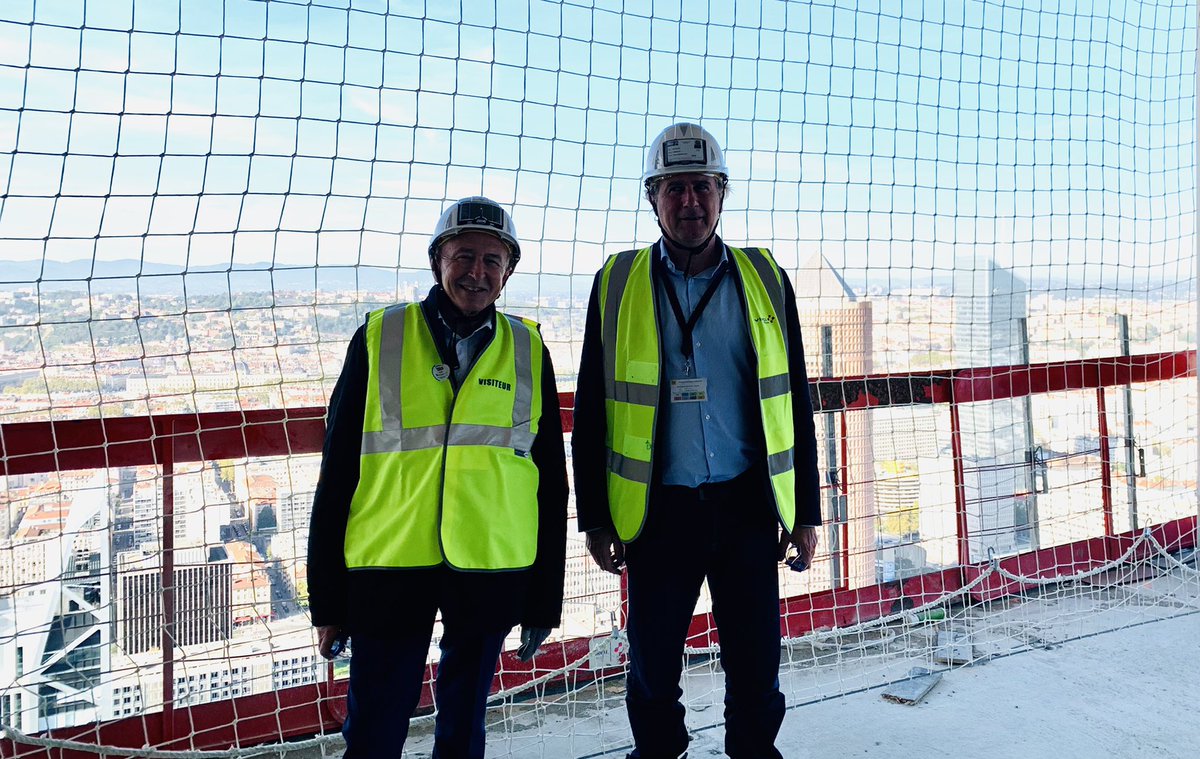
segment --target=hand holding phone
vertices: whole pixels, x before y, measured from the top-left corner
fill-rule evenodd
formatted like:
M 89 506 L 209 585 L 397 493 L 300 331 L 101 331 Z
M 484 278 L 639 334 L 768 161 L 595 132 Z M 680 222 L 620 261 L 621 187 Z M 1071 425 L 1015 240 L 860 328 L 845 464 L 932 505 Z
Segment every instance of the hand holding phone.
M 789 555 L 785 558 L 785 562 L 789 568 L 794 572 L 803 572 L 809 567 L 808 562 L 803 558 L 799 552 L 789 552 Z
M 347 633 L 341 632 L 335 639 L 331 645 L 330 649 L 331 659 L 336 658 L 346 651 L 347 649 L 349 637 Z

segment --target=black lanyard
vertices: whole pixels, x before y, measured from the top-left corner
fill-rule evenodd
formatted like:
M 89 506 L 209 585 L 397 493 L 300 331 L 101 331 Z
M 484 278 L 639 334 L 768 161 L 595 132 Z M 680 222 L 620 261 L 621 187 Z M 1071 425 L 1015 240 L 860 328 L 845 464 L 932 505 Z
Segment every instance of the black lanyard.
M 660 266 L 663 276 L 663 283 L 671 308 L 682 334 L 681 351 L 684 358 L 684 374 L 690 373 L 694 351 L 692 340 L 693 330 L 705 308 L 711 300 L 729 268 L 728 261 L 723 260 L 718 266 L 708 286 L 693 310 L 689 318 L 685 319 L 678 298 L 660 255 Z M 688 280 L 685 276 L 685 287 Z

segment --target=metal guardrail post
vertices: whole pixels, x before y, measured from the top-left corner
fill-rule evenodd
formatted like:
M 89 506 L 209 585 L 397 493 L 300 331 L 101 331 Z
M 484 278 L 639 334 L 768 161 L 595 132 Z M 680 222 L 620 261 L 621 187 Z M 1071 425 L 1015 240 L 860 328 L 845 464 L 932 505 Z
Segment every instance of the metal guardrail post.
M 840 423 L 840 469 L 839 486 L 836 494 L 839 518 L 841 522 L 841 537 L 843 549 L 841 556 L 842 560 L 841 567 L 842 587 L 849 587 L 851 578 L 850 561 L 851 545 L 849 519 L 849 436 L 847 416 L 847 411 L 839 411 Z M 860 413 L 870 413 L 864 411 Z
M 168 419 L 165 423 L 165 435 L 158 438 L 159 463 L 162 476 L 163 521 L 162 526 L 162 625 L 161 646 L 163 662 L 162 687 L 162 741 L 167 744 L 174 739 L 174 655 L 175 637 L 174 536 L 174 422 Z
M 1132 394 L 1132 383 L 1126 382 L 1122 389 L 1124 424 L 1124 433 L 1127 495 L 1130 515 L 1130 529 L 1136 532 L 1140 528 L 1138 512 L 1137 481 L 1138 473 L 1137 460 L 1138 456 L 1133 428 L 1134 420 Z M 1121 351 L 1121 355 L 1127 359 L 1131 356 L 1131 346 L 1129 318 L 1126 314 L 1117 314 Z
M 1111 456 L 1109 431 L 1108 427 L 1105 388 L 1100 386 L 1096 390 L 1097 400 L 1101 469 L 1101 489 L 1104 530 L 1105 537 L 1115 536 L 1113 518 L 1112 479 Z M 1108 544 L 1106 541 L 1106 552 Z
M 1024 527 L 1030 542 L 1029 549 L 1034 550 L 1040 549 L 1040 521 L 1038 497 L 1039 493 L 1037 463 L 1033 454 L 1037 447 L 1033 423 L 1032 394 L 1025 394 L 1022 398 L 1022 406 L 1027 464 L 1027 470 L 1026 523 Z M 1031 362 L 1031 354 L 1028 330 L 1028 319 L 1022 316 L 1018 321 L 1021 357 L 1023 364 L 1027 367 Z
M 971 562 L 966 506 L 965 478 L 959 409 L 956 398 L 950 397 L 950 417 L 956 516 L 956 529 L 958 545 L 958 560 L 960 569 L 966 568 Z
M 845 549 L 842 527 L 844 519 L 840 493 L 839 441 L 833 409 L 823 413 L 825 460 L 825 483 L 828 487 L 827 505 L 828 521 L 826 528 L 829 544 L 831 577 L 830 582 L 831 588 L 841 588 L 846 581 L 846 575 L 843 569 L 844 559 L 842 555 Z M 822 378 L 827 379 L 833 378 L 833 345 L 832 326 L 822 325 L 820 329 L 820 349 Z

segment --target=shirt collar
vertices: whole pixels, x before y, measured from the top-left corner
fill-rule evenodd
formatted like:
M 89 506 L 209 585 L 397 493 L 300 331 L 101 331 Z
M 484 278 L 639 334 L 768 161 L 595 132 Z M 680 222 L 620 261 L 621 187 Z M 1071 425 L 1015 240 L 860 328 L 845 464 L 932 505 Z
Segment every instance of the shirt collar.
M 486 319 L 470 334 L 459 338 L 461 340 L 466 340 L 480 333 L 485 330 L 489 330 L 494 329 L 494 313 Z M 453 329 L 440 310 L 436 314 L 449 333 L 457 336 Z
M 439 285 L 435 284 L 430 294 L 434 301 L 434 312 L 441 323 L 446 329 L 448 339 L 455 338 L 462 340 L 475 336 L 485 329 L 493 329 L 496 312 L 494 306 L 489 306 L 487 316 L 469 335 L 458 337 L 450 321 L 446 317 L 440 305 L 441 299 L 448 298 L 443 288 Z M 452 308 L 451 304 L 446 304 Z
M 728 247 L 718 238 L 716 238 L 721 250 L 717 264 L 702 272 L 688 276 L 693 277 L 710 278 L 715 272 L 717 266 L 729 260 Z M 664 240 L 660 238 L 657 247 L 657 253 L 662 262 L 664 263 L 668 272 L 682 276 L 682 272 L 677 269 L 667 252 Z

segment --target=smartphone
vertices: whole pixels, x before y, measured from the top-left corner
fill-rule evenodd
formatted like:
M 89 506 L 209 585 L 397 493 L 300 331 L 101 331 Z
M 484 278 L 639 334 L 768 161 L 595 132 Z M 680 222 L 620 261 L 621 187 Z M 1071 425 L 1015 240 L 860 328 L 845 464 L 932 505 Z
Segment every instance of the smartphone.
M 343 632 L 338 635 L 330 647 L 331 658 L 336 658 L 347 650 L 349 637 L 348 634 Z
M 790 569 L 794 572 L 804 572 L 808 567 L 808 562 L 804 560 L 800 554 L 798 552 L 789 554 L 785 559 L 785 562 Z

